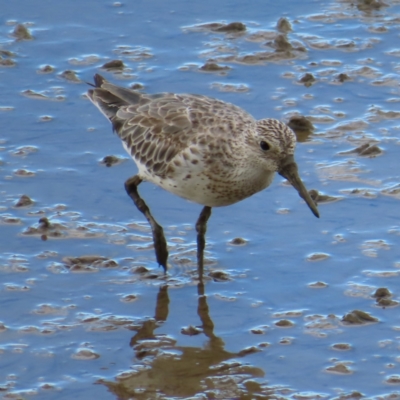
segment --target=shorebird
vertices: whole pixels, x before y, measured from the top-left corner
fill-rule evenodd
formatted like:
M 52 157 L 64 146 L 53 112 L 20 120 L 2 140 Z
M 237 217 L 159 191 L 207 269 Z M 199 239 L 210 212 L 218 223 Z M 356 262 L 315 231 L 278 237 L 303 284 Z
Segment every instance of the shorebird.
M 125 148 L 137 165 L 138 173 L 125 182 L 125 190 L 151 225 L 157 261 L 167 271 L 168 250 L 162 227 L 158 224 L 138 192 L 137 187 L 143 181 L 149 181 L 179 196 L 204 206 L 196 223 L 199 270 L 202 274 L 206 227 L 212 207 L 227 206 L 243 200 L 268 187 L 271 183 L 276 172 L 287 179 L 305 201 L 315 216 L 319 217 L 318 209 L 299 176 L 294 156 L 296 138 L 292 130 L 285 124 L 275 119 L 256 120 L 244 110 L 232 104 L 202 95 L 166 93 L 146 94 L 112 84 L 96 73 L 93 88 L 87 93 L 90 100 L 111 122 L 114 130 L 122 141 Z

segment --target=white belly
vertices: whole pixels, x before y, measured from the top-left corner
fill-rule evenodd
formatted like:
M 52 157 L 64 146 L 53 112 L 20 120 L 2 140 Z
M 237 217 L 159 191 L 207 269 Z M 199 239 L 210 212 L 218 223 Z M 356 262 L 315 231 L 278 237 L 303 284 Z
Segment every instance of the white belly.
M 176 195 L 196 203 L 213 207 L 218 207 L 230 205 L 240 201 L 264 189 L 269 186 L 273 179 L 274 173 L 265 174 L 261 177 L 249 176 L 243 176 L 239 178 L 226 180 L 216 175 L 214 180 L 211 175 L 205 174 L 202 166 L 198 165 L 194 168 L 187 167 L 176 169 L 173 176 L 162 178 L 153 175 L 145 168 L 141 168 L 138 164 L 139 170 L 139 176 L 144 180 L 151 182 Z

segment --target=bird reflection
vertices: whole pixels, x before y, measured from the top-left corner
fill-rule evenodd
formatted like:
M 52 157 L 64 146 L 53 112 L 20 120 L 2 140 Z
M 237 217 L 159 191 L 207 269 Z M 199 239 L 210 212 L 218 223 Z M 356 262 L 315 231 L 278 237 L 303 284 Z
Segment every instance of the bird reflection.
M 168 316 L 170 303 L 167 284 L 159 288 L 154 317 L 142 322 L 135 327 L 136 333 L 130 340 L 130 344 L 135 354 L 135 360 L 132 374 L 123 379 L 119 379 L 115 382 L 102 382 L 121 399 L 149 399 L 156 395 L 166 396 L 187 397 L 209 390 L 223 390 L 227 394 L 225 398 L 237 398 L 232 393 L 246 392 L 246 398 L 252 398 L 254 388 L 244 388 L 239 382 L 251 378 L 264 376 L 264 372 L 258 368 L 243 364 L 237 359 L 249 353 L 245 351 L 239 352 L 230 352 L 225 349 L 224 341 L 214 333 L 214 323 L 211 319 L 203 282 L 197 284 L 198 296 L 197 313 L 201 322 L 195 332 L 204 334 L 208 340 L 202 347 L 186 346 L 180 346 L 174 338 L 162 333 L 156 333 L 156 329 L 161 329 Z M 230 378 L 229 390 L 225 387 L 218 388 L 218 385 L 225 385 Z

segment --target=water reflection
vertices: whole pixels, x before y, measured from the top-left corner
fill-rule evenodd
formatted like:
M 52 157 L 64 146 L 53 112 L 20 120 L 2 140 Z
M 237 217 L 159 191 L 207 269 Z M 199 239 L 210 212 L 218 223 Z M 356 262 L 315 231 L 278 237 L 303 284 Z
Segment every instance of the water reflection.
M 210 315 L 204 284 L 200 281 L 197 286 L 198 294 L 198 300 L 197 313 L 201 322 L 199 326 L 182 329 L 181 333 L 190 335 L 203 334 L 208 340 L 202 347 L 180 346 L 174 338 L 162 332 L 156 333 L 156 329 L 161 329 L 168 316 L 170 303 L 167 285 L 161 286 L 157 296 L 154 318 L 146 320 L 137 325 L 135 334 L 130 341 L 130 345 L 134 352 L 134 364 L 131 370 L 117 377 L 116 382 L 106 381 L 102 382 L 120 399 L 148 399 L 161 395 L 181 397 L 193 396 L 198 393 L 218 391 L 220 397 L 223 392 L 223 398 L 255 398 L 251 396 L 261 390 L 261 386 L 250 378 L 265 376 L 262 369 L 243 364 L 238 359 L 253 351 L 230 352 L 226 350 L 224 341 L 214 333 L 214 323 Z

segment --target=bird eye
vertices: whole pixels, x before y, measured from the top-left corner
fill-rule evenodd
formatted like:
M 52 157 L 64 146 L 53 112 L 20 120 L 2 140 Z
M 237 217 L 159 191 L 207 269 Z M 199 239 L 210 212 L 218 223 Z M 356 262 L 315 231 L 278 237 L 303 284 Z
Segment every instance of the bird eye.
M 266 141 L 261 141 L 260 144 L 260 148 L 264 151 L 266 151 L 270 149 L 270 147 L 269 143 L 265 142 Z

